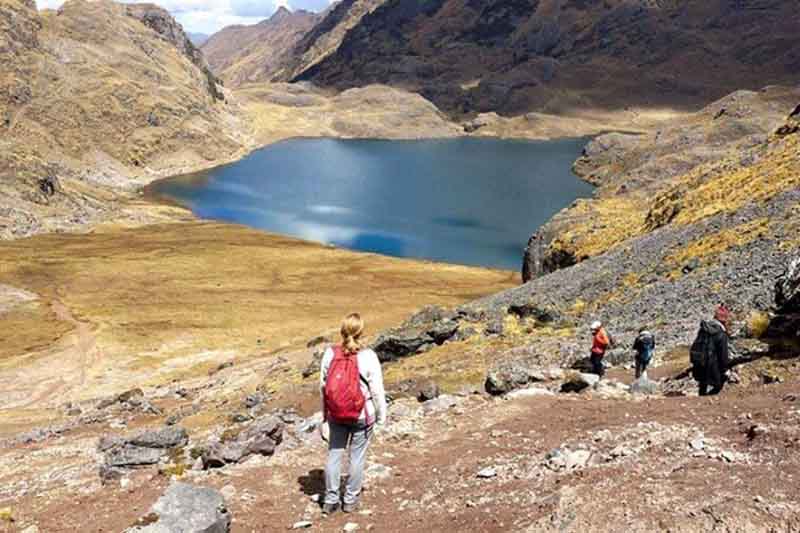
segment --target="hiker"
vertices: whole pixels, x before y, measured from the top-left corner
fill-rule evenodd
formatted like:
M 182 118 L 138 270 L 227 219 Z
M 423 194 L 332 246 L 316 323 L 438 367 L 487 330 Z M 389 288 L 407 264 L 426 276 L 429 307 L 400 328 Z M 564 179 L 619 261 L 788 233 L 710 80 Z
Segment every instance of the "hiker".
M 645 328 L 641 328 L 633 344 L 633 348 L 636 353 L 635 360 L 635 377 L 638 381 L 644 374 L 646 380 L 647 369 L 652 359 L 655 348 L 655 336 Z
M 609 337 L 600 321 L 596 321 L 591 324 L 590 328 L 593 338 L 590 359 L 592 367 L 592 372 L 602 378 L 605 371 L 603 363 L 603 358 L 610 344 Z
M 725 378 L 725 373 L 728 369 L 729 360 L 728 331 L 728 322 L 730 318 L 730 313 L 724 305 L 720 305 L 715 312 L 714 319 L 707 321 L 702 321 L 696 338 L 691 347 L 690 356 L 693 367 L 692 373 L 699 386 L 699 395 L 702 396 L 719 394 L 723 389 Z
M 364 348 L 361 340 L 365 325 L 359 314 L 347 315 L 341 326 L 342 343 L 325 351 L 321 365 L 321 388 L 323 407 L 323 420 L 329 427 L 329 452 L 325 473 L 326 491 L 323 503 L 323 514 L 331 514 L 337 511 L 340 505 L 340 486 L 341 470 L 345 452 L 349 445 L 349 473 L 341 510 L 349 514 L 356 510 L 361 491 L 367 451 L 376 424 L 381 427 L 385 422 L 387 410 L 381 366 L 375 351 Z

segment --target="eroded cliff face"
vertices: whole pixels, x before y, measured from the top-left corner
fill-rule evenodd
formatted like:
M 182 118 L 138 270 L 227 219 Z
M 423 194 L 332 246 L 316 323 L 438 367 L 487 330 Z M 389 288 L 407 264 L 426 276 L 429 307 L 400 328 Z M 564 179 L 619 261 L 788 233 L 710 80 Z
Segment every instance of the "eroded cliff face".
M 588 2 L 572 0 L 436 0 L 421 2 L 414 0 L 389 0 L 364 17 L 345 37 L 336 52 L 297 77 L 340 89 L 370 83 L 382 83 L 417 90 L 448 112 L 458 115 L 496 111 L 507 116 L 531 111 L 558 112 L 595 107 L 621 109 L 629 107 L 688 106 L 704 104 L 737 89 L 791 81 L 800 63 L 800 56 L 792 44 L 800 18 L 793 1 L 731 2 L 726 0 L 678 2 L 631 0 Z
M 0 104 L 3 133 L 0 137 L 0 190 L 4 199 L 0 208 L 0 235 L 7 238 L 85 225 L 87 221 L 113 216 L 120 195 L 155 177 L 229 158 L 251 143 L 234 105 L 226 103 L 200 52 L 188 40 L 181 27 L 163 10 L 151 5 L 128 6 L 107 1 L 70 0 L 57 11 L 38 12 L 30 1 L 4 0 L 0 5 L 0 48 L 4 49 Z

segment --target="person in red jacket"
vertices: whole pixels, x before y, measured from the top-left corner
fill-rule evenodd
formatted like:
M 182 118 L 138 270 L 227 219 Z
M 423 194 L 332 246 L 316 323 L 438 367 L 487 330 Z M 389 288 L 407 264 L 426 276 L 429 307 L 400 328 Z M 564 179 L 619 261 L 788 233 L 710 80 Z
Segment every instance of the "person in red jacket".
M 601 322 L 595 321 L 591 326 L 591 330 L 593 338 L 590 359 L 593 373 L 602 378 L 604 374 L 603 358 L 610 344 L 609 338 Z

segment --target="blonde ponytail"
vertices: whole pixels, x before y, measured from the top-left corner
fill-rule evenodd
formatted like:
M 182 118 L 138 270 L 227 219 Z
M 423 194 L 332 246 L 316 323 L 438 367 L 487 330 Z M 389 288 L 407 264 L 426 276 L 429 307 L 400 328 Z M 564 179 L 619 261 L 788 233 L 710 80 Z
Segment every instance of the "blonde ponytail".
M 364 321 L 358 313 L 351 313 L 343 320 L 341 328 L 342 345 L 346 353 L 358 353 L 363 347 L 361 339 L 364 329 Z

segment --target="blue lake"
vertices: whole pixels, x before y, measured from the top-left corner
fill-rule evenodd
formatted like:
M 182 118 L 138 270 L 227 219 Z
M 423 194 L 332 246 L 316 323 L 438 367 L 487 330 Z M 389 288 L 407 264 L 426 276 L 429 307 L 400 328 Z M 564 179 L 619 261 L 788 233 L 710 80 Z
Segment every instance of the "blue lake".
M 239 223 L 261 229 L 361 251 L 471 265 L 518 270 L 527 239 L 545 221 L 577 198 L 590 196 L 593 188 L 572 174 L 571 165 L 580 154 L 586 139 L 567 139 L 542 142 L 465 138 L 461 139 L 407 141 L 303 139 L 285 141 L 257 151 L 237 162 L 197 173 L 162 180 L 152 185 L 148 192 L 190 208 L 198 217 Z

